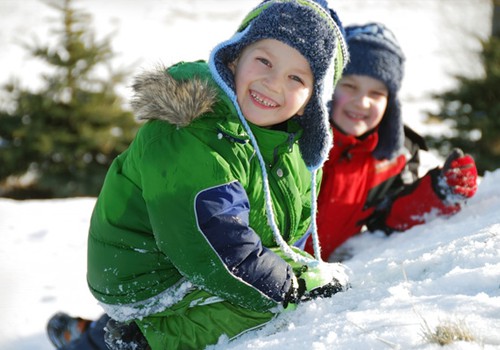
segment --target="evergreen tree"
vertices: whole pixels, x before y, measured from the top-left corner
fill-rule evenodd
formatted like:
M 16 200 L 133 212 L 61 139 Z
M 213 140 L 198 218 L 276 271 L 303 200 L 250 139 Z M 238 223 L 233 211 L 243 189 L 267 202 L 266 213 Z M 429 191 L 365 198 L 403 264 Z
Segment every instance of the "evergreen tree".
M 45 2 L 61 14 L 60 27 L 53 30 L 58 39 L 56 46 L 32 44 L 26 46 L 32 56 L 42 59 L 53 71 L 43 76 L 43 88 L 35 92 L 22 88 L 15 82 L 7 84 L 3 90 L 9 94 L 12 104 L 0 112 L 0 181 L 28 173 L 33 175 L 34 179 L 31 185 L 29 197 L 57 197 L 94 196 L 98 194 L 108 168 L 113 159 L 126 148 L 134 136 L 138 126 L 131 112 L 124 109 L 122 100 L 115 91 L 127 76 L 125 71 L 114 71 L 109 67 L 113 56 L 109 36 L 98 42 L 90 27 L 91 15 L 74 7 L 74 0 L 54 0 Z M 12 188 L 4 191 L 3 196 L 16 197 Z
M 482 42 L 482 48 L 481 57 L 484 70 L 484 77 L 472 79 L 461 76 L 457 77 L 459 83 L 456 89 L 434 96 L 441 101 L 440 113 L 429 116 L 442 121 L 451 122 L 453 133 L 452 137 L 445 139 L 434 137 L 428 137 L 429 146 L 436 148 L 444 156 L 448 154 L 453 147 L 459 147 L 474 157 L 480 174 L 487 170 L 491 171 L 500 168 L 500 44 L 500 37 L 493 35 L 486 41 Z

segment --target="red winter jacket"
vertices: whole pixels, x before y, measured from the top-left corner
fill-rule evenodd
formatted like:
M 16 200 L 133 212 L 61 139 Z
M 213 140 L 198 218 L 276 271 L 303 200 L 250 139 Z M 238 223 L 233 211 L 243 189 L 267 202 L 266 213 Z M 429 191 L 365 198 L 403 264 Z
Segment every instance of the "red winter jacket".
M 361 139 L 346 135 L 333 128 L 335 143 L 323 168 L 323 177 L 318 202 L 318 231 L 323 259 L 327 260 L 333 251 L 350 237 L 358 233 L 366 226 L 369 231 L 382 230 L 388 234 L 395 231 L 403 231 L 415 225 L 424 223 L 426 214 L 448 215 L 458 211 L 460 207 L 456 204 L 447 206 L 434 189 L 441 169 L 437 168 L 430 171 L 423 177 L 418 180 L 419 149 L 427 149 L 422 138 L 409 128 L 405 126 L 405 146 L 401 153 L 390 160 L 374 158 L 372 152 L 378 143 L 378 133 L 374 132 Z M 311 239 L 309 237 L 305 248 L 309 253 L 313 252 Z

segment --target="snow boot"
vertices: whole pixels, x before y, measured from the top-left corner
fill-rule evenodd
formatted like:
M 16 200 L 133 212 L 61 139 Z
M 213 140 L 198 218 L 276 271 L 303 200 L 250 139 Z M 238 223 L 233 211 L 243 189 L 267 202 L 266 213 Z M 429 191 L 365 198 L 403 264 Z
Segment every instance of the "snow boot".
M 59 312 L 50 318 L 47 325 L 47 332 L 50 340 L 56 348 L 60 348 L 81 336 L 84 331 L 88 328 L 92 321 L 78 317 L 72 317 L 67 314 L 62 312 Z
M 104 328 L 107 322 L 110 318 L 105 314 L 101 316 L 98 320 L 94 321 L 77 317 L 72 317 L 65 313 L 59 312 L 50 319 L 47 325 L 47 331 L 49 339 L 58 350 L 107 350 L 104 340 Z

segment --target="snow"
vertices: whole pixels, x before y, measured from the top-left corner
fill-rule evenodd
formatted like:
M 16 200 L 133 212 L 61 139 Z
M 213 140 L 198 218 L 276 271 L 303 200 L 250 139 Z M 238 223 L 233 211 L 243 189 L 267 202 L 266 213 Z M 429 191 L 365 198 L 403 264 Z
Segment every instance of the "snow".
M 329 299 L 319 300 L 302 305 L 294 312 L 286 313 L 261 330 L 252 332 L 231 343 L 223 342 L 213 349 L 281 349 L 288 347 L 295 349 L 422 349 L 437 349 L 436 345 L 426 343 L 422 337 L 422 328 L 427 324 L 432 329 L 444 322 L 464 322 L 472 334 L 476 337 L 476 341 L 455 343 L 452 349 L 500 349 L 500 185 L 500 170 L 486 174 L 481 180 L 478 192 L 461 212 L 451 218 L 434 218 L 424 225 L 415 227 L 404 233 L 387 237 L 381 233 L 364 233 L 349 240 L 343 248 L 354 256 L 345 262 L 351 277 L 352 288 Z M 63 310 L 71 314 L 93 318 L 98 316 L 102 311 L 88 291 L 85 281 L 86 239 L 90 215 L 95 202 L 95 198 L 72 198 L 59 200 L 41 200 L 19 201 L 0 199 L 0 279 L 4 288 L 0 288 L 0 313 L 3 321 L 0 330 L 0 348 L 5 350 L 52 349 L 44 331 L 46 322 L 55 311 Z
M 451 218 L 430 218 L 428 223 L 388 237 L 379 232 L 373 234 L 365 233 L 352 238 L 341 248 L 353 257 L 344 262 L 350 271 L 352 288 L 331 298 L 301 305 L 296 311 L 283 314 L 261 330 L 251 332 L 230 343 L 223 339 L 214 349 L 349 349 L 439 349 L 439 345 L 429 343 L 424 338 L 425 330 L 449 323 L 460 325 L 476 338 L 473 342 L 456 341 L 446 349 L 500 349 L 500 180 L 500 169 L 486 173 L 481 180 L 478 192 L 461 212 Z M 95 198 L 17 201 L 0 198 L 0 333 L 0 350 L 53 349 L 45 333 L 46 322 L 53 313 L 62 310 L 74 315 L 95 319 L 102 311 L 86 287 L 86 241 L 89 222 Z M 488 0 L 411 0 L 331 0 L 345 24 L 381 21 L 394 30 L 407 56 L 407 67 L 402 93 L 404 120 L 421 133 L 434 132 L 434 127 L 423 123 L 424 110 L 435 107 L 428 94 L 453 86 L 450 74 L 481 74 L 477 59 L 478 40 L 489 34 L 491 6 Z M 92 13 L 101 35 L 116 29 L 118 36 L 112 43 L 119 54 L 117 65 L 136 63 L 137 71 L 161 61 L 167 65 L 181 59 L 187 60 L 207 57 L 209 49 L 232 32 L 247 10 L 259 1 L 214 0 L 156 1 L 80 0 L 78 4 Z M 47 38 L 46 17 L 54 14 L 38 0 L 0 0 L 0 12 L 6 14 L 0 23 L 0 84 L 17 75 L 25 85 L 37 87 L 37 77 L 44 68 L 28 57 L 15 43 L 35 35 L 43 42 Z M 424 154 L 424 171 L 442 161 L 435 153 Z

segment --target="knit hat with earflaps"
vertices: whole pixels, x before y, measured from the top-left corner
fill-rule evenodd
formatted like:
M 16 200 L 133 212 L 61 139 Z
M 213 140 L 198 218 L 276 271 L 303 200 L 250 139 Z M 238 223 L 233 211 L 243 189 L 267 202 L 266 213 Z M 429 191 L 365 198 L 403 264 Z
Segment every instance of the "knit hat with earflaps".
M 335 13 L 329 9 L 325 1 L 299 0 L 269 0 L 262 3 L 247 15 L 234 36 L 218 45 L 212 52 L 210 59 L 210 67 L 214 76 L 223 89 L 231 95 L 235 95 L 234 77 L 228 65 L 236 59 L 247 46 L 261 39 L 276 39 L 292 47 L 301 53 L 309 62 L 314 78 L 313 92 L 302 116 L 294 116 L 303 129 L 303 135 L 299 141 L 299 145 L 302 156 L 309 169 L 316 169 L 322 166 L 332 145 L 332 140 L 329 129 L 326 105 L 332 94 L 335 82 L 340 78 L 344 64 L 349 59 L 342 33 L 343 28 Z
M 404 134 L 400 103 L 398 96 L 404 73 L 404 65 L 405 57 L 392 31 L 382 24 L 376 23 L 370 23 L 363 25 L 345 26 L 346 39 L 351 59 L 344 69 L 344 75 L 366 75 L 381 81 L 385 84 L 389 92 L 387 108 L 383 118 L 378 128 L 379 140 L 376 148 L 373 153 L 377 159 L 391 159 L 399 152 L 404 143 Z
M 348 54 L 343 35 L 343 28 L 335 12 L 329 8 L 325 0 L 269 0 L 263 2 L 248 14 L 234 35 L 228 40 L 221 43 L 212 50 L 209 61 L 209 66 L 215 81 L 229 96 L 238 112 L 239 117 L 255 149 L 262 173 L 267 217 L 276 241 L 284 252 L 295 261 L 300 261 L 310 265 L 317 264 L 321 256 L 316 226 L 316 173 L 326 160 L 332 143 L 326 106 L 331 97 L 336 83 L 340 78 L 345 64 L 348 60 Z M 299 148 L 303 159 L 311 173 L 311 230 L 317 260 L 312 260 L 294 252 L 283 239 L 275 220 L 269 186 L 267 172 L 258 144 L 237 102 L 234 78 L 229 66 L 247 46 L 261 39 L 273 39 L 283 42 L 300 52 L 308 60 L 314 79 L 313 92 L 302 116 L 294 116 L 304 131 L 299 141 Z

